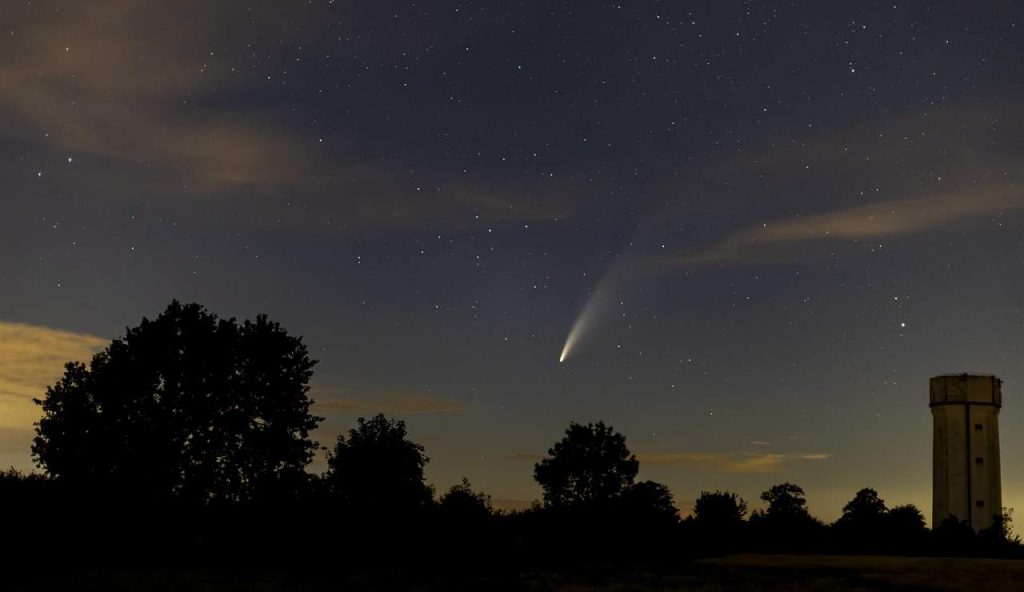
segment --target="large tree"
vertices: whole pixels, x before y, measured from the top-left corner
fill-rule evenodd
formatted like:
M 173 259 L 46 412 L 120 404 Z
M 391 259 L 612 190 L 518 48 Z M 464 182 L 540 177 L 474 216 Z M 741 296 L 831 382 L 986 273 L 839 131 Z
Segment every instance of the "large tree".
M 626 446 L 624 436 L 602 422 L 584 425 L 571 423 L 562 440 L 556 443 L 548 452 L 548 456 L 536 464 L 534 472 L 535 479 L 543 489 L 544 501 L 550 507 L 608 505 L 623 494 L 633 483 L 639 468 L 639 463 Z
M 262 487 L 279 487 L 282 481 L 301 480 L 317 446 L 308 436 L 321 419 L 310 414 L 309 382 L 314 364 L 301 340 L 264 316 L 242 323 L 218 318 L 199 305 L 173 302 L 155 320 L 146 319 L 94 356 L 89 367 L 79 363 L 67 363 L 63 377 L 35 402 L 43 408 L 32 448 L 34 459 L 50 476 L 69 483 L 109 489 L 143 498 L 182 499 L 195 502 L 244 501 L 258 496 Z

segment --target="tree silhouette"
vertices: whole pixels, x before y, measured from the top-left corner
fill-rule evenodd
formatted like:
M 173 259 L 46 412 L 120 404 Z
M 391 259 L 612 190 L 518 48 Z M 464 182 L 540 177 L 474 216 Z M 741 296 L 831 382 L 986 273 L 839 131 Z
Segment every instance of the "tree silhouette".
M 440 497 L 437 505 L 436 520 L 429 525 L 433 545 L 442 552 L 443 556 L 432 563 L 456 566 L 461 570 L 477 568 L 492 564 L 498 560 L 493 553 L 496 546 L 501 544 L 502 516 L 494 511 L 489 494 L 475 491 L 468 479 L 463 478 L 459 484 L 454 485 Z
M 808 550 L 820 546 L 825 533 L 823 525 L 809 514 L 803 489 L 797 485 L 786 482 L 771 487 L 761 494 L 761 499 L 769 505 L 765 510 L 753 512 L 749 521 L 750 529 L 755 541 L 763 550 L 771 552 Z
M 985 529 L 979 530 L 979 538 L 990 545 L 1016 545 L 1020 544 L 1020 538 L 1013 535 L 1012 520 L 1013 508 L 1002 507 L 999 514 L 994 515 L 992 525 Z
M 806 500 L 804 490 L 797 485 L 787 482 L 773 486 L 761 494 L 761 499 L 769 505 L 764 514 L 767 519 L 784 521 L 811 519 L 806 507 Z
M 927 530 L 925 518 L 920 510 L 912 504 L 897 506 L 889 510 L 887 518 L 891 529 L 904 532 L 923 532 Z
M 493 509 L 490 496 L 483 493 L 474 491 L 468 479 L 463 478 L 460 484 L 453 485 L 439 500 L 439 509 L 445 518 L 461 521 L 473 521 L 485 519 L 492 515 Z
M 0 472 L 0 507 L 9 508 L 17 508 L 22 511 L 12 513 L 10 518 L 24 518 L 24 510 L 29 509 L 33 510 L 40 509 L 33 506 L 42 500 L 52 488 L 52 483 L 44 476 L 37 473 L 25 474 L 11 467 L 10 469 Z M 31 517 L 35 520 L 36 516 Z
M 747 503 L 735 493 L 719 491 L 712 492 L 702 491 L 694 503 L 693 515 L 684 523 L 695 552 L 699 554 L 712 554 L 733 552 L 741 548 L 747 542 L 743 540 L 747 525 L 744 519 L 747 512 Z
M 924 516 L 918 508 L 911 504 L 907 504 L 891 508 L 884 517 L 883 539 L 889 548 L 900 551 L 919 551 L 924 548 L 927 539 L 928 533 Z
M 706 527 L 720 529 L 734 529 L 741 525 L 747 512 L 747 503 L 735 493 L 719 491 L 711 492 L 703 491 L 695 502 L 693 518 L 696 523 Z
M 65 483 L 94 486 L 143 499 L 177 499 L 197 502 L 242 501 L 254 498 L 264 488 L 284 480 L 301 480 L 316 447 L 308 436 L 322 418 L 311 416 L 308 383 L 314 365 L 300 339 L 291 336 L 278 324 L 261 315 L 254 321 L 221 320 L 197 304 L 183 305 L 174 300 L 155 320 L 146 319 L 94 356 L 88 369 L 83 364 L 68 363 L 60 380 L 37 403 L 43 410 L 31 451 L 35 460 L 49 475 Z
M 634 484 L 625 489 L 619 497 L 616 506 L 628 518 L 643 525 L 653 526 L 675 524 L 678 520 L 678 510 L 675 506 L 671 492 L 665 485 L 651 481 L 643 481 Z
M 977 543 L 977 534 L 968 522 L 960 519 L 954 515 L 950 515 L 937 526 L 933 526 L 932 536 L 940 550 L 947 553 L 960 554 L 972 553 Z
M 599 506 L 608 505 L 632 485 L 639 468 L 639 463 L 626 446 L 624 436 L 602 422 L 585 425 L 571 423 L 562 440 L 556 443 L 548 452 L 548 456 L 535 465 L 534 475 L 543 490 L 544 503 L 550 507 Z
M 388 419 L 382 413 L 368 420 L 359 417 L 356 427 L 350 430 L 348 438 L 339 435 L 334 448 L 328 459 L 328 470 L 325 476 L 328 488 L 332 495 L 354 512 L 368 511 L 372 514 L 386 512 L 394 516 L 422 510 L 432 503 L 433 491 L 425 484 L 423 471 L 428 459 L 422 446 L 408 440 L 404 421 Z
M 876 490 L 869 488 L 863 488 L 856 493 L 854 498 L 844 506 L 840 521 L 854 523 L 878 523 L 883 515 L 887 514 L 888 509 Z
M 876 490 L 869 488 L 863 488 L 856 493 L 853 499 L 844 506 L 842 515 L 837 521 L 835 525 L 836 532 L 840 535 L 842 544 L 858 550 L 878 549 L 890 546 L 896 542 L 889 537 L 885 531 L 889 523 L 887 519 L 888 509 Z

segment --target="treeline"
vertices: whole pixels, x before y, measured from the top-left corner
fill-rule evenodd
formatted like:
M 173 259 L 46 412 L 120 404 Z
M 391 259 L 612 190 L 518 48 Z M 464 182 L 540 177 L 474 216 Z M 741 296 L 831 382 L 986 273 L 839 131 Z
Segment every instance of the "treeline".
M 425 482 L 422 471 L 427 461 L 423 447 L 407 439 L 405 423 L 379 415 L 359 424 L 335 443 L 326 472 L 267 487 L 246 500 L 192 500 L 144 496 L 94 484 L 86 486 L 39 474 L 0 473 L 0 507 L 7 509 L 7 557 L 68 566 L 164 566 L 168 565 L 294 567 L 313 570 L 366 570 L 393 569 L 482 571 L 634 565 L 671 565 L 691 558 L 742 552 L 1021 556 L 1018 540 L 1010 536 L 1008 520 L 980 534 L 954 519 L 930 531 L 922 514 L 913 504 L 889 508 L 873 489 L 857 491 L 837 521 L 828 525 L 809 514 L 803 489 L 792 483 L 779 483 L 760 494 L 766 508 L 748 513 L 748 503 L 735 493 L 722 491 L 700 492 L 691 515 L 681 519 L 668 488 L 658 483 L 634 480 L 638 467 L 622 436 L 603 424 L 571 425 L 564 436 L 535 467 L 535 477 L 544 491 L 544 500 L 523 511 L 496 511 L 489 497 L 464 479 L 438 496 Z
M 955 519 L 934 530 L 927 529 L 921 512 L 911 505 L 889 508 L 873 489 L 857 491 L 835 524 L 826 525 L 809 514 L 803 489 L 791 483 L 777 484 L 760 495 L 766 509 L 748 513 L 747 502 L 732 492 L 701 492 L 691 515 L 682 520 L 669 489 L 660 483 L 635 480 L 640 466 L 622 435 L 603 423 L 571 425 L 533 470 L 544 497 L 527 511 L 496 511 L 489 497 L 465 480 L 438 495 L 425 481 L 426 449 L 408 438 L 405 423 L 380 415 L 360 420 L 327 451 L 327 472 L 312 475 L 307 469 L 319 447 L 308 436 L 322 419 L 312 415 L 308 387 L 314 364 L 302 342 L 265 317 L 240 323 L 215 317 L 200 306 L 174 302 L 160 316 L 129 330 L 85 365 L 69 363 L 62 378 L 37 401 L 42 410 L 31 452 L 42 473 L 0 472 L 0 507 L 5 531 L 0 550 L 12 565 L 44 564 L 49 568 L 84 566 L 290 566 L 333 575 L 380 569 L 494 571 L 636 564 L 672 564 L 693 557 L 746 551 L 1017 555 L 1019 546 L 1009 535 L 1009 516 L 1000 516 L 992 530 L 978 534 Z

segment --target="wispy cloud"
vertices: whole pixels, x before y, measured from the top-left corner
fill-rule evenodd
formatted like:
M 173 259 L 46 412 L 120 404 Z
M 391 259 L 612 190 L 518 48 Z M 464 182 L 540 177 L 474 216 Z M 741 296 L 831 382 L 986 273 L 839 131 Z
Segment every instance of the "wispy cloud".
M 683 172 L 664 182 L 661 191 L 679 196 L 659 214 L 675 235 L 682 225 L 702 242 L 691 243 L 671 256 L 654 258 L 658 270 L 673 266 L 686 268 L 771 263 L 786 263 L 826 257 L 845 244 L 884 238 L 888 243 L 938 231 L 976 228 L 1003 215 L 999 222 L 1019 221 L 1024 204 L 1024 181 L 1019 164 L 1022 153 L 1018 139 L 1024 131 L 1024 102 L 990 99 L 968 102 L 952 102 L 927 109 L 912 109 L 883 118 L 862 120 L 842 127 L 819 126 L 789 129 L 754 141 L 732 157 L 696 164 L 682 164 Z
M 0 321 L 0 427 L 28 429 L 38 416 L 38 410 L 30 399 L 45 395 L 46 387 L 54 383 L 62 374 L 64 364 L 69 361 L 88 361 L 94 353 L 107 344 L 109 340 L 91 335 L 64 331 L 27 324 Z
M 1019 209 L 1024 205 L 1024 189 L 971 191 L 901 200 L 873 203 L 835 211 L 772 221 L 734 233 L 698 252 L 673 259 L 680 266 L 695 267 L 713 264 L 732 265 L 756 262 L 797 260 L 808 257 L 807 243 L 826 240 L 856 240 L 900 237 L 929 232 L 955 225 L 962 227 L 992 216 Z
M 325 414 L 372 414 L 381 413 L 403 415 L 450 413 L 462 411 L 466 408 L 458 402 L 432 392 L 372 387 L 339 388 L 335 387 L 313 387 L 312 396 L 315 401 L 314 412 Z
M 32 403 L 32 398 L 40 398 L 45 394 L 46 388 L 56 382 L 62 374 L 64 364 L 69 361 L 87 361 L 110 341 L 96 336 L 19 323 L 0 321 L 0 469 L 10 466 L 26 469 L 31 467 L 29 452 L 34 432 L 32 426 L 40 414 L 38 407 Z
M 154 10 L 138 0 L 101 0 L 88 6 L 72 4 L 51 11 L 24 5 L 16 21 L 24 24 L 6 39 L 7 57 L 0 69 L 0 102 L 45 130 L 48 136 L 68 150 L 161 167 L 185 173 L 188 182 L 210 187 L 240 183 L 281 183 L 294 178 L 313 155 L 297 148 L 295 139 L 265 119 L 220 113 L 195 107 L 197 103 L 237 90 L 246 76 L 228 76 L 233 67 L 211 50 L 196 43 L 207 19 L 184 21 L 176 11 L 166 5 Z
M 793 461 L 818 461 L 830 458 L 830 454 L 820 453 L 751 453 L 737 452 L 733 453 L 715 452 L 643 452 L 636 455 L 641 464 L 660 465 L 670 465 L 716 472 L 741 473 L 770 473 L 778 471 L 786 464 Z
M 28 2 L 12 8 L 7 20 L 20 26 L 0 36 L 0 111 L 26 125 L 3 132 L 29 134 L 24 140 L 45 144 L 64 152 L 90 156 L 147 178 L 150 197 L 192 195 L 245 199 L 247 216 L 236 216 L 238 204 L 207 200 L 228 209 L 238 224 L 259 226 L 372 230 L 430 226 L 467 225 L 478 217 L 490 222 L 557 219 L 571 214 L 574 209 L 573 189 L 547 181 L 517 187 L 470 178 L 461 171 L 426 175 L 396 158 L 384 159 L 341 148 L 334 153 L 316 132 L 248 99 L 249 109 L 225 108 L 231 99 L 279 92 L 289 65 L 283 56 L 261 56 L 255 65 L 239 58 L 232 45 L 245 45 L 252 36 L 272 38 L 283 47 L 318 43 L 316 30 L 301 33 L 266 13 L 286 9 L 267 5 L 258 21 L 233 8 L 191 0 L 157 4 L 136 0 L 98 0 L 46 8 Z M 334 17 L 347 7 L 305 6 L 310 23 Z M 303 207 L 290 207 L 299 192 L 305 197 Z

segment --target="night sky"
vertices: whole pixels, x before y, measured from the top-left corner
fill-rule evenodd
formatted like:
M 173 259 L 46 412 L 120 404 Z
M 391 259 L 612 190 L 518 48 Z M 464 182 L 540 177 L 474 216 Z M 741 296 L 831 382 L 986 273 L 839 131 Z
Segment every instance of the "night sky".
M 250 318 L 264 312 L 304 339 L 319 364 L 312 391 L 325 422 L 314 436 L 326 445 L 361 417 L 381 411 L 406 420 L 413 438 L 428 448 L 428 480 L 442 492 L 465 475 L 504 508 L 519 507 L 540 496 L 531 468 L 570 423 L 604 420 L 623 433 L 642 463 L 640 477 L 668 484 L 684 512 L 703 489 L 729 488 L 759 507 L 758 492 L 787 479 L 805 487 L 812 512 L 831 521 L 859 487 L 875 487 L 889 504 L 914 503 L 931 517 L 931 438 L 928 377 L 946 372 L 993 372 L 1005 380 L 1002 419 L 1003 501 L 1024 510 L 1024 218 L 1024 10 L 1010 2 L 643 2 L 424 2 L 0 1 L 0 465 L 31 469 L 32 405 L 69 359 L 84 359 L 145 316 L 157 316 L 172 299 L 200 302 L 222 317 Z M 566 360 L 558 360 L 578 318 Z

